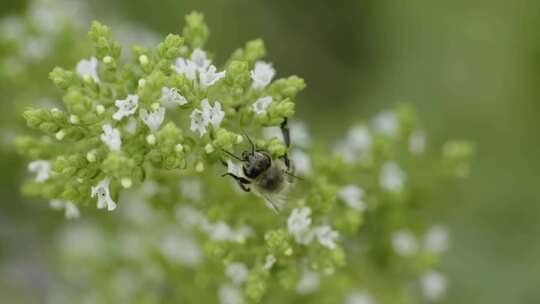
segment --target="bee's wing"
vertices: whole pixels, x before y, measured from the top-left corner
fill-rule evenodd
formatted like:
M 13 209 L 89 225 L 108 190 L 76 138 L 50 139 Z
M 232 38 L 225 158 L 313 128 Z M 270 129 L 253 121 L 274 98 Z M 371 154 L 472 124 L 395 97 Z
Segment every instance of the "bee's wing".
M 266 206 L 272 210 L 276 213 L 279 213 L 283 208 L 283 201 L 279 199 L 276 199 L 276 200 L 270 197 L 270 195 L 264 194 L 262 194 L 262 195 L 266 202 Z

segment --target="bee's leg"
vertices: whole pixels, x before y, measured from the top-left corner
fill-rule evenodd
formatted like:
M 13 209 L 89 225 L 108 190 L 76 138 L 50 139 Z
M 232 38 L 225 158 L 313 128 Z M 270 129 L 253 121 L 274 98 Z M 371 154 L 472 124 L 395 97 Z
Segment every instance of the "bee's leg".
M 289 147 L 290 149 L 290 130 L 288 127 L 288 119 L 285 117 L 283 122 L 281 123 L 280 128 L 282 133 L 283 139 L 288 150 Z M 291 170 L 290 163 L 287 153 L 285 153 L 282 157 L 288 171 L 290 171 Z
M 283 121 L 280 126 L 280 127 L 285 144 L 288 149 L 290 146 L 290 131 L 288 127 L 288 119 L 285 117 Z
M 250 192 L 251 191 L 249 187 L 245 186 L 251 183 L 250 181 L 242 177 L 237 176 L 231 173 L 226 173 L 221 176 L 229 176 L 236 180 L 237 183 L 243 191 L 248 192 Z

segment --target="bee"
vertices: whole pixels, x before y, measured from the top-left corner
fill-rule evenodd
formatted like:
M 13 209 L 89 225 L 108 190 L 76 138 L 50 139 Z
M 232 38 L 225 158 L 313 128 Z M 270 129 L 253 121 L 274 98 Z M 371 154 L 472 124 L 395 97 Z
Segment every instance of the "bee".
M 245 134 L 251 146 L 251 151 L 242 151 L 241 158 L 226 150 L 222 150 L 233 158 L 241 162 L 241 167 L 235 168 L 233 162 L 223 163 L 230 169 L 221 176 L 228 176 L 234 179 L 243 191 L 248 192 L 252 192 L 261 197 L 265 200 L 268 207 L 277 213 L 282 209 L 284 195 L 293 183 L 295 177 L 293 166 L 288 157 L 287 153 L 279 158 L 272 158 L 270 154 L 266 150 L 257 149 L 249 136 Z M 286 148 L 290 148 L 290 132 L 287 123 L 287 117 L 280 126 Z

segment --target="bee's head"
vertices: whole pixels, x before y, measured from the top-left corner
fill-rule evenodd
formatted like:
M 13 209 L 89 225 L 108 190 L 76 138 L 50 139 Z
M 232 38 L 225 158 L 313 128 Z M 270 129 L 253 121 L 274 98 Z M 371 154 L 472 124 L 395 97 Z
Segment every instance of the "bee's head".
M 266 152 L 262 151 L 244 151 L 242 154 L 243 168 L 244 174 L 249 178 L 255 178 L 268 169 L 271 165 L 271 158 Z

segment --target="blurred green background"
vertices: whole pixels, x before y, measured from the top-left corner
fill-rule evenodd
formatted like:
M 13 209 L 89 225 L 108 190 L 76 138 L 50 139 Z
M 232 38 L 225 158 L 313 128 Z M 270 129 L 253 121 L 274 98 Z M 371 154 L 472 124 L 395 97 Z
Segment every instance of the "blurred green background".
M 540 2 L 533 0 L 507 1 L 498 0 L 408 1 L 369 0 L 335 1 L 164 0 L 95 0 L 87 1 L 89 17 L 113 24 L 121 18 L 145 27 L 163 36 L 170 32 L 178 32 L 184 15 L 194 9 L 203 12 L 212 31 L 209 48 L 222 50 L 218 62 L 247 40 L 261 36 L 266 42 L 270 58 L 280 75 L 297 74 L 307 79 L 308 88 L 298 101 L 298 117 L 309 125 L 312 133 L 330 143 L 352 123 L 367 119 L 380 110 L 402 101 L 412 103 L 430 134 L 429 142 L 439 145 L 448 138 L 465 138 L 476 142 L 478 154 L 471 177 L 459 189 L 459 199 L 447 203 L 451 205 L 443 220 L 452 230 L 452 248 L 443 261 L 443 271 L 450 276 L 451 286 L 446 303 L 540 303 L 540 292 L 537 287 L 540 277 L 540 203 L 536 183 L 540 182 L 540 141 L 538 137 L 540 129 Z M 20 198 L 17 190 L 24 173 L 23 164 L 8 150 L 2 152 L 0 168 L 0 262 L 11 261 L 10 267 L 0 267 L 0 285 L 20 282 L 20 288 L 34 288 L 40 294 L 46 293 L 43 276 L 47 273 L 46 259 L 50 233 L 60 220 L 44 203 Z M 21 0 L 1 0 L 0 15 L 13 14 L 24 10 L 27 3 Z M 39 73 L 44 79 L 55 64 L 66 64 L 65 58 L 60 57 Z M 32 279 L 28 281 L 27 269 L 32 269 Z M 0 292 L 9 293 L 9 288 L 0 288 Z M 27 293 L 28 301 L 36 300 Z

